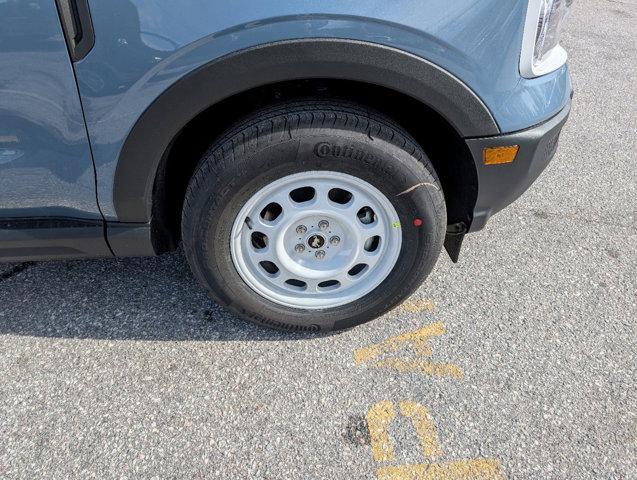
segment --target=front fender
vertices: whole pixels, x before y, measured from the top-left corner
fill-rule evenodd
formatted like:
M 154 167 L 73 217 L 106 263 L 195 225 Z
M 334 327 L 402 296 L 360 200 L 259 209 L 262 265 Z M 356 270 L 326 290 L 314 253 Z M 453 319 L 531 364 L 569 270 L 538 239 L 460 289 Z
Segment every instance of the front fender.
M 236 0 L 230 3 L 217 0 L 185 0 L 178 2 L 151 2 L 147 0 L 89 0 L 96 38 L 93 50 L 75 66 L 96 167 L 100 207 L 108 220 L 147 220 L 148 205 L 136 207 L 129 216 L 123 211 L 133 207 L 116 199 L 121 197 L 116 184 L 121 176 L 119 162 L 136 157 L 124 152 L 140 121 L 164 93 L 203 67 L 240 52 L 282 42 L 319 39 L 350 40 L 398 51 L 438 67 L 470 89 L 480 101 L 468 103 L 466 115 L 471 118 L 473 105 L 479 103 L 486 119 L 479 131 L 465 128 L 453 112 L 445 114 L 463 136 L 485 136 L 527 127 L 551 116 L 563 106 L 564 76 L 557 73 L 542 79 L 524 80 L 519 77 L 518 65 L 527 0 L 512 0 L 505 10 L 499 0 L 456 0 L 412 0 L 352 2 L 325 0 L 310 3 L 293 0 Z M 142 156 L 157 155 L 153 145 L 147 144 Z M 131 195 L 147 202 L 148 184 L 143 182 L 144 194 Z M 241 75 L 256 76 L 250 68 L 244 68 Z M 435 96 L 429 96 L 426 103 L 440 103 Z M 408 75 L 398 83 L 414 83 Z M 385 81 L 382 73 L 374 79 L 374 83 Z M 356 58 L 354 63 L 362 63 L 366 58 Z
M 135 5 L 127 0 L 114 0 L 107 2 L 90 2 L 96 36 L 95 48 L 84 59 L 76 63 L 76 70 L 97 170 L 98 194 L 101 208 L 108 220 L 147 219 L 137 208 L 133 215 L 124 215 L 123 204 L 116 205 L 116 180 L 125 146 L 141 118 L 149 119 L 145 113 L 166 92 L 197 70 L 241 52 L 276 43 L 300 40 L 345 39 L 376 45 L 380 49 L 403 51 L 394 58 L 414 57 L 431 66 L 445 64 L 457 66 L 448 76 L 456 78 L 459 84 L 466 85 L 457 73 L 477 72 L 490 66 L 477 63 L 465 50 L 434 33 L 434 24 L 441 29 L 440 16 L 420 11 L 418 22 L 423 25 L 423 30 L 397 23 L 408 18 L 405 8 L 393 8 L 394 21 L 371 18 L 373 8 L 378 9 L 379 2 L 365 3 L 363 8 L 370 16 L 358 16 L 342 13 L 275 16 L 260 20 L 234 24 L 236 19 L 259 15 L 256 11 L 232 13 L 232 18 L 220 18 L 230 9 L 225 2 L 204 2 L 199 11 L 190 8 L 195 0 L 153 6 L 145 2 Z M 478 131 L 473 127 L 468 129 L 466 135 L 488 135 L 500 132 L 491 114 L 474 93 L 469 107 L 479 104 L 480 116 L 487 120 Z M 272 14 L 302 9 L 301 2 L 288 3 L 270 2 Z M 250 77 L 258 76 L 251 66 L 246 65 L 235 74 Z M 348 10 L 348 2 L 334 2 L 333 11 Z M 462 0 L 454 9 L 461 10 L 472 2 Z M 313 52 L 305 50 L 305 62 L 311 62 Z M 365 56 L 351 59 L 354 64 L 363 64 Z M 414 83 L 407 75 L 398 83 Z M 374 78 L 374 83 L 384 80 L 381 74 Z M 444 28 L 448 35 L 453 35 L 454 29 Z M 458 118 L 454 123 L 462 129 L 462 121 Z M 386 66 L 391 69 L 392 58 L 388 58 Z M 415 2 L 401 0 L 401 5 Z M 188 31 L 182 24 L 189 25 L 192 29 Z M 331 68 L 333 75 L 339 69 Z M 226 28 L 214 30 L 227 24 Z M 209 103 L 199 106 L 204 109 Z
M 238 52 L 205 65 L 181 79 L 155 100 L 135 124 L 123 146 L 116 169 L 113 200 L 118 219 L 123 222 L 146 222 L 150 219 L 154 179 L 160 160 L 174 138 L 187 123 L 203 110 L 230 96 L 257 87 L 282 81 L 309 78 L 324 78 L 352 80 L 379 85 L 407 94 L 436 110 L 454 126 L 461 136 L 496 135 L 499 130 L 488 109 L 470 89 L 455 77 L 429 62 L 402 51 L 372 43 L 335 39 L 306 39 L 268 44 Z

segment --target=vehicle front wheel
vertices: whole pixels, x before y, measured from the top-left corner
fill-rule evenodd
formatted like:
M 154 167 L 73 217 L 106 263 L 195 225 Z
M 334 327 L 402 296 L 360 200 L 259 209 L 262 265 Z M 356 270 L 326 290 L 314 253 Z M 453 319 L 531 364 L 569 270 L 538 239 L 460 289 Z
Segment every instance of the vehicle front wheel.
M 446 226 L 446 214 L 443 193 L 430 161 L 412 138 L 390 119 L 359 106 L 316 101 L 289 103 L 255 113 L 216 141 L 203 157 L 188 187 L 183 213 L 182 234 L 185 251 L 193 272 L 217 302 L 256 324 L 296 331 L 331 331 L 355 326 L 381 315 L 406 299 L 430 273 L 442 248 Z

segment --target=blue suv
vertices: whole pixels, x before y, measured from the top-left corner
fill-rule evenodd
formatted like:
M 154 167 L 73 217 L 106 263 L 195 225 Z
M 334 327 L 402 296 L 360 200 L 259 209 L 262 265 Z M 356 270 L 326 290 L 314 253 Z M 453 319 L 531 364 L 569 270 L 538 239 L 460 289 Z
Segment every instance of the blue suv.
M 482 229 L 492 215 L 517 199 L 537 177 L 556 152 L 560 131 L 568 116 L 572 94 L 565 52 L 558 37 L 573 0 L 370 0 L 363 2 L 336 0 L 299 1 L 295 0 L 188 0 L 156 2 L 141 0 L 3 0 L 0 9 L 0 260 L 11 261 L 159 255 L 181 245 L 194 273 L 216 302 L 257 324 L 297 331 L 335 330 L 354 326 L 383 314 L 409 296 L 430 273 L 443 247 L 456 262 L 465 234 Z

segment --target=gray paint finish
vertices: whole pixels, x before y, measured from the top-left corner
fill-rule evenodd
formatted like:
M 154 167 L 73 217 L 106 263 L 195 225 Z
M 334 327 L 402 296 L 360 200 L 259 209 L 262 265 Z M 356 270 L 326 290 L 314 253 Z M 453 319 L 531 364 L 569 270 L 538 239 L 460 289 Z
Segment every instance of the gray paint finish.
M 398 50 L 372 43 L 333 39 L 306 39 L 269 44 L 238 52 L 206 65 L 180 80 L 160 96 L 142 115 L 127 138 L 119 158 L 114 184 L 114 203 L 119 222 L 150 222 L 155 173 L 162 157 L 172 140 L 188 122 L 204 109 L 234 94 L 264 84 L 298 78 L 332 78 L 375 83 L 406 94 L 425 103 L 437 111 L 459 131 L 469 136 L 480 135 L 496 135 L 500 132 L 489 110 L 471 90 L 457 79 L 438 67 L 420 58 Z
M 36 0 L 28 2 L 18 1 L 0 2 L 0 17 L 2 24 L 0 31 L 0 142 L 0 218 L 16 217 L 57 216 L 83 218 L 100 218 L 95 192 L 93 168 L 77 88 L 54 2 L 50 0 Z
M 98 172 L 98 192 L 101 206 L 108 220 L 118 220 L 113 198 L 114 179 L 118 159 L 126 139 L 140 115 L 165 91 L 178 80 L 203 65 L 237 51 L 273 42 L 311 38 L 341 38 L 381 44 L 411 53 L 443 68 L 469 86 L 489 108 L 502 131 L 510 132 L 540 123 L 560 111 L 567 103 L 571 88 L 566 66 L 544 77 L 528 80 L 521 78 L 518 67 L 527 0 L 511 0 L 504 9 L 500 0 L 473 1 L 415 0 L 357 2 L 337 0 L 306 2 L 294 0 L 237 0 L 230 6 L 222 0 L 183 0 L 179 2 L 153 2 L 145 0 L 90 1 L 96 40 L 95 48 L 76 65 Z

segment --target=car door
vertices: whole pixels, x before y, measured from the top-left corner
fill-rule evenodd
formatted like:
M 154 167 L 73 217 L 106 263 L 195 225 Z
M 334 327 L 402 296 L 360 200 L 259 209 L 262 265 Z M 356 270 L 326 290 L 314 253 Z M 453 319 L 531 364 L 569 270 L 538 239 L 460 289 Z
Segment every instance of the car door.
M 108 253 L 103 233 L 102 217 L 97 204 L 94 168 L 74 74 L 56 5 L 55 0 L 0 0 L 0 258 L 17 258 L 44 248 L 49 252 L 45 257 L 56 257 L 56 250 L 67 250 L 77 243 L 78 257 L 82 250 L 93 250 L 95 255 Z M 69 242 L 69 236 L 77 237 L 79 242 Z

